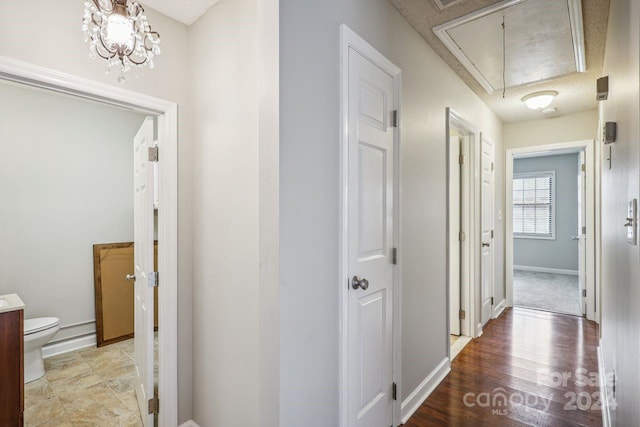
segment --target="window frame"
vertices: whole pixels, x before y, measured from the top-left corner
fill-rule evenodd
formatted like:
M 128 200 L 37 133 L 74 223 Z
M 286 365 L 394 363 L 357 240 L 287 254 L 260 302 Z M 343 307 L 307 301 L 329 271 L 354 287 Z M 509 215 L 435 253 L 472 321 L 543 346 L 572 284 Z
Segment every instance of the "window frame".
M 550 234 L 546 235 L 530 233 L 518 233 L 512 230 L 513 232 L 513 238 L 522 239 L 547 240 L 556 240 L 556 170 L 548 170 L 546 171 L 536 171 L 513 173 L 513 181 L 517 179 L 536 178 L 542 178 L 551 177 L 551 200 L 550 204 L 551 209 L 550 230 Z M 511 194 L 512 204 L 511 209 L 513 218 L 514 216 L 513 210 L 516 205 L 525 205 L 519 203 L 517 204 L 513 202 L 514 197 L 513 196 L 513 182 L 512 184 Z M 512 229 L 515 222 L 515 218 L 512 222 Z

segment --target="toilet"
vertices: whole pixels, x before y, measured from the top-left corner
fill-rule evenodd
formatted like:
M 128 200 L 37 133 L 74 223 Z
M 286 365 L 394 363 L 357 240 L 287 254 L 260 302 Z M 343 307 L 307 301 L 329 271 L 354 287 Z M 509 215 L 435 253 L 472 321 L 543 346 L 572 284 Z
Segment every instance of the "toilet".
M 42 318 L 25 319 L 24 324 L 24 380 L 26 384 L 42 377 L 45 373 L 44 364 L 42 353 L 42 347 L 53 338 L 53 336 L 60 330 L 59 319 L 54 317 L 46 317 Z

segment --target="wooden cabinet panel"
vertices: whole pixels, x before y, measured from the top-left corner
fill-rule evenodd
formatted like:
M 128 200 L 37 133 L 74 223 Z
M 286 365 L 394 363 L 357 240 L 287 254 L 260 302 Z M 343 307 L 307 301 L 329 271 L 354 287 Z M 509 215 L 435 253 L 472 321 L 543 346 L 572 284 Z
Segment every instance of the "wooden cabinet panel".
M 12 427 L 23 425 L 22 416 L 24 409 L 24 356 L 23 331 L 24 325 L 23 310 L 0 313 L 0 378 L 3 378 L 0 382 L 0 426 Z

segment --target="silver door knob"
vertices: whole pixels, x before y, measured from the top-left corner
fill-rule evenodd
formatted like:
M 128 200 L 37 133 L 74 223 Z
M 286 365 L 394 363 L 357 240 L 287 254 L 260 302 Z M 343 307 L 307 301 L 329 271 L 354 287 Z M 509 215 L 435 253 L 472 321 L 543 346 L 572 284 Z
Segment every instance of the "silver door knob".
M 580 237 L 578 236 L 573 236 L 571 237 L 573 241 L 574 239 L 575 241 L 579 240 Z
M 126 275 L 126 280 L 129 281 L 135 281 L 136 279 L 135 275 L 128 275 L 130 274 Z
M 483 242 L 482 245 L 482 247 L 490 247 L 490 244 L 485 242 Z
M 367 290 L 369 286 L 369 283 L 367 279 L 363 278 L 364 279 L 359 279 L 357 275 L 353 277 L 351 283 L 353 289 L 357 289 L 360 288 L 364 290 Z

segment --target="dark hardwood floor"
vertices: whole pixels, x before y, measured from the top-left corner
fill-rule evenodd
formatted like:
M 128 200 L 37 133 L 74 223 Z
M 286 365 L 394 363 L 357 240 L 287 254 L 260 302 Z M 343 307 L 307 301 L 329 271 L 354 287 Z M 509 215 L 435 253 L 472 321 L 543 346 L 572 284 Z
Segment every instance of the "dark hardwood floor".
M 500 317 L 487 325 L 481 337 L 470 342 L 453 362 L 450 373 L 405 425 L 406 427 L 459 426 L 490 426 L 602 426 L 599 397 L 597 351 L 598 333 L 596 324 L 580 317 L 552 313 L 516 307 L 508 310 Z

